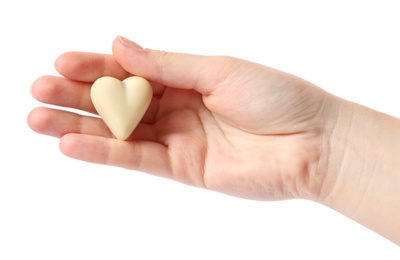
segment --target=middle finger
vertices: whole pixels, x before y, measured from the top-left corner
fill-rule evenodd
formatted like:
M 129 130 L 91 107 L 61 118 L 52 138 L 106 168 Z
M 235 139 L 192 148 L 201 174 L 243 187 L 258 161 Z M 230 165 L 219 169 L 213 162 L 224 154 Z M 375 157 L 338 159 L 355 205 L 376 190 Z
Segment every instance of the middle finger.
M 95 114 L 97 114 L 90 97 L 90 89 L 92 84 L 90 83 L 75 81 L 61 77 L 53 76 L 43 76 L 35 81 L 32 85 L 31 90 L 32 95 L 39 101 L 48 104 L 64 107 L 73 108 Z M 154 123 L 156 115 L 158 111 L 158 105 L 160 97 L 156 96 L 153 96 L 150 105 L 142 119 L 141 122 L 146 123 Z

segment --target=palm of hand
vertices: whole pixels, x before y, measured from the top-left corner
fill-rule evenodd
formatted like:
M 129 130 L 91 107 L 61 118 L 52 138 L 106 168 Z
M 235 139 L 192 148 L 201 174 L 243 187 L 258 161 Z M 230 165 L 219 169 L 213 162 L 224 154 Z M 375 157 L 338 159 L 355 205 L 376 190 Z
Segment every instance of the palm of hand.
M 320 98 L 311 103 L 305 96 L 309 83 L 274 70 L 272 75 L 254 77 L 258 80 L 242 79 L 234 73 L 221 82 L 212 95 L 204 96 L 193 90 L 166 88 L 159 101 L 156 119 L 153 125 L 157 140 L 152 140 L 160 143 L 167 148 L 169 167 L 167 177 L 192 185 L 204 187 L 237 196 L 255 199 L 279 199 L 297 196 L 299 182 L 305 182 L 311 165 L 318 162 L 318 125 L 315 119 L 323 103 L 323 93 L 318 94 Z M 244 91 L 236 91 L 239 87 Z

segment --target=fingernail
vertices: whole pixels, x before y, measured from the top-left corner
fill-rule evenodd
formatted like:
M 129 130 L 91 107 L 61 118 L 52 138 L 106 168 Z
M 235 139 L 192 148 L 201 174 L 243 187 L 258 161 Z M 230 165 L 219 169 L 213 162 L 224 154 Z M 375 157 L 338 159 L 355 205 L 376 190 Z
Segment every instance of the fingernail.
M 132 41 L 122 36 L 118 36 L 118 40 L 119 39 L 121 43 L 130 48 L 132 48 L 138 50 L 142 50 L 143 48 L 139 45 Z

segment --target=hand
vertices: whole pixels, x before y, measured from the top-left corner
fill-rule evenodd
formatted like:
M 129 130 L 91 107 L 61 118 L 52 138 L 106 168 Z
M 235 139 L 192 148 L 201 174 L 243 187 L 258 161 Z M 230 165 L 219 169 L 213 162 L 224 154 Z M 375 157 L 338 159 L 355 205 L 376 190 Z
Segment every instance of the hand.
M 123 167 L 173 179 L 187 184 L 205 188 L 244 198 L 267 200 L 285 199 L 302 197 L 317 200 L 324 192 L 322 182 L 325 181 L 326 162 L 325 143 L 329 138 L 329 127 L 335 123 L 338 99 L 308 82 L 289 74 L 257 64 L 230 57 L 211 57 L 172 53 L 144 49 L 120 36 L 113 43 L 113 56 L 90 53 L 65 53 L 58 58 L 55 64 L 56 68 L 64 77 L 45 76 L 38 79 L 32 86 L 32 95 L 41 102 L 82 110 L 91 113 L 95 113 L 89 94 L 91 85 L 97 78 L 107 75 L 123 79 L 132 74 L 144 77 L 151 81 L 154 89 L 154 97 L 148 110 L 141 122 L 127 141 L 117 141 L 100 118 L 47 108 L 36 108 L 29 114 L 28 121 L 31 128 L 37 132 L 61 138 L 60 149 L 67 156 L 90 162 Z
M 58 58 L 55 64 L 56 68 L 63 77 L 43 76 L 32 84 L 32 95 L 41 102 L 96 114 L 89 96 L 91 84 L 98 78 L 107 75 L 122 79 L 132 75 L 138 75 L 150 80 L 154 89 L 154 95 L 149 108 L 138 126 L 127 141 L 116 140 L 99 116 L 80 115 L 72 112 L 41 107 L 33 110 L 28 117 L 28 124 L 36 132 L 61 138 L 60 149 L 67 156 L 90 162 L 123 167 L 172 179 L 194 186 L 205 188 L 248 199 L 269 200 L 300 198 L 316 201 L 329 207 L 372 229 L 400 246 L 400 188 L 400 162 L 397 157 L 400 152 L 400 120 L 334 96 L 308 82 L 289 74 L 257 64 L 230 57 L 211 57 L 174 53 L 145 49 L 120 36 L 113 43 L 113 55 L 104 55 L 92 53 L 65 53 Z

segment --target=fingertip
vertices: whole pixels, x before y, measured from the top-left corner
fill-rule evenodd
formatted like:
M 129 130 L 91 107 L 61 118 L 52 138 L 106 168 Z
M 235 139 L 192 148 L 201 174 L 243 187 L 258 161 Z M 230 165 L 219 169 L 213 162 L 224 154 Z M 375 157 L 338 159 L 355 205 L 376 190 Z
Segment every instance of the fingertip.
M 41 79 L 42 77 L 39 78 L 33 81 L 31 85 L 29 91 L 30 89 L 30 92 L 31 96 L 35 98 L 35 100 L 36 98 L 37 100 L 40 95 L 40 89 L 38 87 L 39 84 L 38 83 Z
M 71 60 L 71 56 L 75 55 L 72 53 L 74 52 L 65 52 L 58 56 L 54 62 L 54 68 L 62 75 L 64 75 L 66 70 L 68 70 L 68 64 L 70 64 Z
M 105 61 L 101 58 L 99 60 L 100 54 L 89 53 L 83 52 L 66 52 L 58 56 L 54 62 L 54 66 L 57 71 L 61 75 L 65 77 L 73 80 L 84 81 L 92 81 L 93 78 L 92 73 L 98 73 L 99 67 L 100 65 L 100 72 L 104 66 L 103 62 Z
M 41 134 L 44 134 L 48 128 L 50 118 L 46 112 L 46 108 L 40 107 L 36 107 L 38 108 L 35 108 L 28 114 L 27 119 L 27 123 L 30 128 L 34 131 Z
M 54 77 L 50 76 L 43 76 L 38 78 L 31 84 L 30 89 L 30 94 L 36 99 L 41 102 L 46 102 L 46 98 L 50 95 L 48 94 L 51 93 L 51 89 L 50 89 L 53 85 L 52 78 Z
M 59 144 L 59 148 L 62 153 L 67 156 L 76 159 L 80 160 L 84 160 L 83 156 L 84 156 L 85 153 L 78 147 L 82 147 L 82 140 L 81 135 L 73 133 L 63 135 L 60 139 Z
M 151 50 L 152 49 L 144 49 L 139 45 L 132 41 L 126 38 L 121 36 L 117 36 L 114 40 L 112 47 L 113 55 L 118 63 L 127 71 L 134 75 L 146 78 L 148 80 L 159 84 L 172 86 L 166 81 L 164 81 L 163 74 L 165 57 L 170 56 L 168 52 Z
M 141 46 L 134 42 L 122 36 L 117 36 L 114 40 L 112 46 L 112 51 L 114 56 L 119 63 L 127 70 L 132 73 L 137 74 L 132 71 L 129 71 L 133 69 L 130 62 L 133 58 L 137 58 L 140 57 L 136 54 L 140 54 L 144 49 Z
M 60 67 L 63 67 L 64 61 L 64 56 L 68 53 L 63 53 L 57 57 L 54 62 L 54 68 L 58 71 Z
M 60 151 L 65 155 L 71 157 L 72 152 L 74 149 L 74 134 L 66 134 L 60 138 L 59 147 Z

